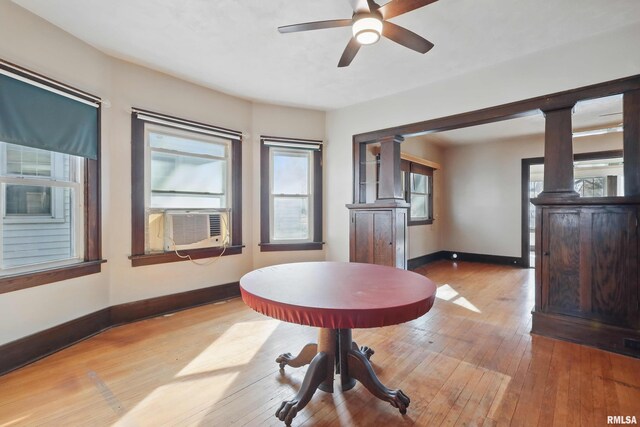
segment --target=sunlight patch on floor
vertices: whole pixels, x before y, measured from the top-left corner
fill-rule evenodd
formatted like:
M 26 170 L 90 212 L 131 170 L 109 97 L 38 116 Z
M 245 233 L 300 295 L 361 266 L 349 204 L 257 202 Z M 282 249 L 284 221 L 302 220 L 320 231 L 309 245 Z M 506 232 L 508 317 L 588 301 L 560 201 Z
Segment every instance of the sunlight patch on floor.
M 240 322 L 233 325 L 205 349 L 195 357 L 175 376 L 173 381 L 155 389 L 114 425 L 121 427 L 136 425 L 171 425 L 176 423 L 176 414 L 198 414 L 188 420 L 191 424 L 197 425 L 206 414 L 206 409 L 225 397 L 228 390 L 266 342 L 275 330 L 280 322 L 273 319 Z
M 30 417 L 30 415 L 27 415 L 20 417 L 5 423 L 0 423 L 0 427 L 6 427 L 18 425 L 24 425 L 23 423 L 26 419 Z
M 207 412 L 202 410 L 209 407 L 223 398 L 228 387 L 233 384 L 240 371 L 236 371 L 219 374 L 213 373 L 206 376 L 200 376 L 187 380 L 174 382 L 158 387 L 149 394 L 130 411 L 117 421 L 114 425 L 118 427 L 176 425 L 176 417 L 191 413 L 200 414 L 203 418 Z M 192 419 L 194 424 L 198 424 L 198 420 Z
M 452 301 L 452 302 L 457 305 L 477 313 L 481 313 L 481 311 L 473 304 L 465 298 L 461 296 Z
M 443 284 L 437 288 L 436 298 L 451 302 L 459 306 L 474 312 L 477 313 L 483 313 L 475 305 L 468 300 L 462 296 L 454 289 L 448 284 Z
M 280 321 L 272 319 L 237 323 L 232 326 L 183 368 L 175 377 L 178 378 L 215 370 L 227 369 L 244 365 L 250 362 L 277 327 Z M 217 361 L 212 364 L 212 360 Z

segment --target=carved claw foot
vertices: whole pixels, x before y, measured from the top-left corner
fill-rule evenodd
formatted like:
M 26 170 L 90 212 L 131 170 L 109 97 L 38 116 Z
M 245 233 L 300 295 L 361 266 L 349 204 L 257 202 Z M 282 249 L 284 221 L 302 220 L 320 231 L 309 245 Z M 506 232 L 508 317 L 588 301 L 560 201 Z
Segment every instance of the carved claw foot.
M 287 425 L 291 425 L 293 418 L 306 406 L 321 383 L 327 379 L 327 373 L 332 373 L 333 361 L 325 352 L 320 352 L 314 356 L 306 373 L 302 384 L 296 396 L 289 400 L 284 401 L 277 410 L 275 415 Z
M 380 399 L 389 402 L 393 407 L 398 408 L 401 414 L 406 414 L 410 401 L 409 397 L 405 393 L 398 389 L 389 389 L 380 382 L 363 351 L 359 349 L 349 351 L 347 356 L 348 360 L 348 369 L 349 375 L 358 381 L 375 396 Z
M 367 346 L 363 346 L 358 350 L 368 359 L 366 360 L 370 360 L 371 356 L 376 353 L 375 352 L 373 349 Z
M 389 401 L 392 406 L 399 409 L 400 414 L 406 414 L 408 405 L 410 404 L 410 398 L 401 390 L 397 389 L 399 390 L 394 390 L 389 393 Z
M 289 362 L 290 361 L 294 359 L 293 355 L 290 353 L 285 353 L 278 356 L 275 361 L 279 364 L 279 368 L 282 370 Z
M 361 352 L 367 359 L 368 360 L 370 360 L 371 356 L 375 354 L 375 351 L 371 348 L 367 346 L 361 346 L 360 348 L 356 342 L 352 342 L 352 350 Z
M 296 367 L 300 367 L 309 364 L 317 353 L 317 344 L 313 343 L 305 345 L 298 355 L 294 357 L 291 353 L 286 353 L 279 355 L 276 359 L 276 363 L 278 363 L 281 370 L 286 366 Z
M 282 402 L 279 408 L 276 412 L 275 416 L 282 421 L 284 421 L 287 426 L 291 425 L 293 419 L 301 408 L 299 408 L 299 402 L 296 398 L 291 400 Z

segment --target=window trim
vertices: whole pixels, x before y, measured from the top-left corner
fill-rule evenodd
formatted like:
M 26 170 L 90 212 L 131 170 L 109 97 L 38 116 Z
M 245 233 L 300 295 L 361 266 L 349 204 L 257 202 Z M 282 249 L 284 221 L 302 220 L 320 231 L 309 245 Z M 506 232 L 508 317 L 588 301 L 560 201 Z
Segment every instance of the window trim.
M 428 190 L 428 210 L 429 218 L 425 219 L 413 220 L 411 216 L 411 210 L 409 207 L 407 215 L 408 220 L 407 225 L 409 226 L 433 224 L 434 220 L 433 205 L 433 176 L 434 169 L 430 167 L 403 159 L 401 159 L 401 171 L 404 172 L 404 190 L 405 201 L 410 204 L 411 202 L 411 186 L 410 175 L 413 173 L 431 177 L 427 180 Z
M 0 59 L 0 68 L 20 76 L 41 85 L 77 98 L 81 98 L 97 103 L 97 156 L 96 160 L 85 158 L 83 163 L 84 171 L 83 176 L 84 206 L 83 212 L 84 218 L 84 259 L 79 262 L 65 266 L 0 277 L 0 294 L 84 276 L 101 272 L 101 264 L 107 261 L 102 259 L 101 242 L 101 188 L 100 184 L 101 168 L 101 120 L 102 104 L 100 98 L 81 90 L 46 77 L 42 75 Z
M 260 252 L 311 250 L 321 250 L 324 244 L 322 240 L 323 232 L 322 228 L 323 224 L 322 206 L 323 196 L 322 181 L 323 177 L 322 170 L 322 162 L 323 148 L 322 141 L 306 139 L 260 136 L 260 191 L 261 195 L 260 214 Z M 271 242 L 271 214 L 270 167 L 271 153 L 270 146 L 265 143 L 270 141 L 288 143 L 313 146 L 312 167 L 312 179 L 313 185 L 311 190 L 310 201 L 312 208 L 311 216 L 312 220 L 312 239 L 308 242 Z M 287 149 L 293 149 L 290 145 Z
M 242 136 L 241 132 L 137 108 L 133 108 L 131 118 L 131 163 L 132 203 L 131 207 L 132 227 L 131 254 L 129 258 L 133 267 L 184 261 L 194 259 L 241 254 L 243 246 L 242 241 Z M 196 133 L 207 135 L 213 132 L 220 136 L 230 139 L 231 173 L 230 197 L 231 217 L 231 244 L 226 249 L 217 247 L 180 250 L 181 255 L 188 255 L 188 258 L 181 258 L 173 252 L 146 253 L 145 243 L 146 167 L 146 149 L 145 128 L 146 124 L 157 125 L 174 128 L 179 131 L 187 130 Z

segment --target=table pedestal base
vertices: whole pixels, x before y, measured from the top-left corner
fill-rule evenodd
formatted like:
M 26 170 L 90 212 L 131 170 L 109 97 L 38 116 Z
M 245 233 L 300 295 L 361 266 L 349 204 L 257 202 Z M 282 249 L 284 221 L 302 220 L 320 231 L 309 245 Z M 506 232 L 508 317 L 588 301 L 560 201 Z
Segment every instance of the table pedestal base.
M 280 355 L 276 360 L 282 370 L 287 365 L 293 367 L 299 367 L 310 364 L 299 391 L 293 399 L 284 401 L 276 412 L 276 416 L 287 425 L 290 425 L 296 414 L 306 406 L 317 389 L 330 393 L 333 392 L 334 373 L 340 375 L 341 391 L 347 391 L 354 387 L 357 380 L 375 396 L 380 399 L 388 402 L 404 415 L 410 402 L 409 398 L 400 390 L 389 389 L 381 383 L 374 372 L 369 360 L 374 353 L 373 349 L 365 346 L 359 348 L 352 338 L 351 329 L 319 329 L 318 344 L 311 343 L 306 345 L 297 356 L 293 357 L 290 352 Z

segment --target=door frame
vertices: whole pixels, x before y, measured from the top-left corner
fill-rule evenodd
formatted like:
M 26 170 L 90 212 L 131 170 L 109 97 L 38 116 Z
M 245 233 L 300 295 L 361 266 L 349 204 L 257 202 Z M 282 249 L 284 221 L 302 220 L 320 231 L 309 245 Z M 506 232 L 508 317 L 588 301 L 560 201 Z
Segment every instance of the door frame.
M 529 196 L 530 174 L 530 169 L 531 165 L 544 164 L 544 157 L 535 157 L 531 158 L 522 158 L 521 181 L 521 257 L 520 265 L 526 268 L 531 268 L 529 253 L 530 241 L 529 226 L 529 206 L 530 200 Z M 574 154 L 574 161 L 592 160 L 601 159 L 607 159 L 619 157 L 623 157 L 623 150 L 611 150 Z

